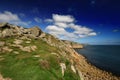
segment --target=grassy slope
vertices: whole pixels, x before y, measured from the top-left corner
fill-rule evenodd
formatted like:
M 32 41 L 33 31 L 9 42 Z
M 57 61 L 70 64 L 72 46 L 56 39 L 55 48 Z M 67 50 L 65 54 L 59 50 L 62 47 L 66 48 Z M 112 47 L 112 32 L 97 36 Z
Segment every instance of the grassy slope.
M 56 55 L 50 54 L 53 52 L 58 54 L 59 49 L 56 48 L 49 45 L 45 42 L 39 39 L 40 40 L 35 40 L 33 38 L 30 44 L 23 43 L 22 45 L 26 46 L 31 45 L 35 45 L 39 48 L 35 51 L 30 53 L 22 51 L 18 48 L 14 47 L 9 47 L 13 49 L 13 51 L 9 53 L 1 53 L 0 51 L 0 56 L 3 56 L 1 57 L 5 59 L 3 60 L 1 60 L 0 63 L 0 72 L 4 77 L 8 77 L 12 79 L 13 80 L 79 80 L 79 76 L 73 73 L 70 68 L 70 62 L 63 57 L 62 56 L 58 57 Z M 62 62 L 66 63 L 67 69 L 65 72 L 65 74 L 62 78 L 61 68 L 59 64 L 61 62 Z M 15 38 L 9 38 L 5 39 L 0 39 L 0 41 L 5 41 L 7 43 L 13 43 L 14 39 Z M 19 52 L 19 54 L 16 54 L 12 52 L 15 51 Z M 34 55 L 40 55 L 40 57 L 34 57 Z

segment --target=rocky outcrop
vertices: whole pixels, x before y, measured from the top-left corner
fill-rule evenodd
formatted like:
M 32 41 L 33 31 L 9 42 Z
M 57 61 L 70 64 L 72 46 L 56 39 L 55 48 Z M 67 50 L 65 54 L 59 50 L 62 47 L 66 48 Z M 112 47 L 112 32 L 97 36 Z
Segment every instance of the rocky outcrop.
M 0 28 L 2 28 L 6 26 L 7 26 L 8 23 L 6 22 L 2 23 L 0 23 Z
M 29 29 L 17 26 L 7 23 L 0 23 L 0 37 L 4 37 L 2 38 L 6 37 L 15 36 L 22 36 L 27 37 L 34 38 L 41 37 L 39 36 L 43 33 L 42 30 L 35 26 L 36 27 L 29 28 Z
M 79 43 L 69 41 L 65 40 L 61 40 L 70 47 L 73 48 L 81 48 L 79 49 L 83 48 L 83 45 Z

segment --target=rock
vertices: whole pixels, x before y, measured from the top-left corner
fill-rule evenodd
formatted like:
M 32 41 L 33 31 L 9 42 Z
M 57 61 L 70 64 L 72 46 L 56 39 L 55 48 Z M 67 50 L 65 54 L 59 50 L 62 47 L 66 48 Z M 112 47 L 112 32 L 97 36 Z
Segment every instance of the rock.
M 42 30 L 37 27 L 32 27 L 34 28 L 24 29 L 24 36 L 28 37 L 33 38 L 39 37 L 42 33 Z
M 27 46 L 28 47 L 22 47 L 20 48 L 22 51 L 31 52 L 31 47 Z
M 44 33 L 43 32 L 40 36 L 40 38 L 45 38 L 46 34 Z
M 74 66 L 72 64 L 71 66 L 71 70 L 75 73 L 76 73 L 76 70 Z
M 24 42 L 28 44 L 32 42 L 29 41 Z
M 6 27 L 5 26 L 9 23 L 6 22 L 2 23 L 0 23 L 0 28 Z
M 66 66 L 65 63 L 60 63 L 61 68 L 62 72 L 62 76 L 64 76 L 64 71 L 66 70 Z
M 9 78 L 3 78 L 3 77 L 0 73 L 0 80 L 13 80 Z
M 34 55 L 33 57 L 39 58 L 41 56 L 39 55 Z
M 43 30 L 41 30 L 37 27 L 32 27 L 34 28 L 30 28 L 30 33 L 37 37 L 41 35 L 42 31 Z
M 57 57 L 61 57 L 56 53 L 51 53 L 52 55 L 56 55 Z
M 5 29 L 4 31 L 3 29 L 2 36 L 3 37 L 9 37 L 13 35 L 13 31 L 10 29 Z
M 24 41 L 22 40 L 15 39 L 15 41 L 13 43 L 18 45 L 22 43 Z
M 22 45 L 20 48 L 22 51 L 31 52 L 36 50 L 38 48 L 35 46 L 28 46 L 24 47 Z
M 36 46 L 30 46 L 32 51 L 34 51 L 38 48 Z
M 14 50 L 12 49 L 11 49 L 7 46 L 5 46 L 2 48 L 2 52 L 12 52 Z
M 0 47 L 4 46 L 5 44 L 5 42 L 1 41 L 0 42 Z
M 12 53 L 19 54 L 19 52 L 15 51 Z

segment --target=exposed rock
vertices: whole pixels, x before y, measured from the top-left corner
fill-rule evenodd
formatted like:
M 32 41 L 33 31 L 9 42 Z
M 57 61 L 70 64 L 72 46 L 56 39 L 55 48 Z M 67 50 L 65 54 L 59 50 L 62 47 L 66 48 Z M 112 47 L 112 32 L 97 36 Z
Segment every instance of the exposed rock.
M 3 37 L 9 37 L 13 35 L 13 31 L 10 29 L 5 29 L 4 31 L 3 29 L 2 36 Z
M 35 51 L 37 48 L 35 45 L 34 46 L 30 46 L 32 51 Z
M 51 53 L 52 55 L 56 55 L 58 57 L 60 56 L 56 53 Z
M 2 46 L 2 52 L 12 52 L 13 50 L 14 49 L 10 49 L 8 46 L 4 46 L 3 48 Z
M 28 44 L 32 42 L 29 41 L 24 42 Z
M 45 38 L 46 34 L 43 32 L 40 36 L 40 38 Z
M 19 52 L 15 51 L 12 53 L 19 54 Z
M 16 40 L 12 43 L 14 43 L 18 45 L 22 43 L 24 41 L 22 40 L 14 39 Z
M 65 63 L 60 63 L 62 74 L 63 77 L 64 75 L 64 73 L 66 69 L 66 67 Z
M 0 73 L 0 80 L 13 80 L 9 78 L 3 78 L 3 77 Z
M 25 29 L 24 32 L 25 34 L 24 35 L 31 38 L 39 37 L 41 35 L 42 31 L 37 27 L 32 27 L 34 28 Z
M 76 70 L 74 66 L 72 64 L 71 66 L 71 70 L 75 73 L 76 73 Z
M 4 46 L 5 44 L 5 42 L 1 41 L 0 42 L 0 47 Z
M 33 27 L 28 29 L 27 28 L 19 27 L 20 26 L 13 25 L 8 23 L 0 23 L 0 28 L 1 30 L 0 30 L 0 37 L 10 37 L 10 36 L 14 36 L 17 35 L 17 36 L 25 36 L 30 38 L 36 38 L 36 37 L 39 37 L 39 36 L 44 37 L 45 36 L 45 34 L 42 34 L 42 30 L 37 27 Z M 42 34 L 42 35 L 41 34 Z
M 39 55 L 34 55 L 33 57 L 39 58 L 41 56 Z
M 5 26 L 9 23 L 6 22 L 2 23 L 0 23 L 0 28 L 6 27 Z
M 22 51 L 31 52 L 36 50 L 38 48 L 35 46 L 28 46 L 24 47 L 22 45 L 20 48 Z

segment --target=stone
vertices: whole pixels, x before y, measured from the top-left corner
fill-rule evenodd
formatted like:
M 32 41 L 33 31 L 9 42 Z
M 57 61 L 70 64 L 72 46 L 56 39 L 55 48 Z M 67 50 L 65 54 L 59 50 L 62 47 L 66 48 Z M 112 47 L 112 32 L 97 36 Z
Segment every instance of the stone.
M 2 49 L 3 52 L 12 52 L 13 50 L 14 49 L 10 49 L 8 46 L 4 46 Z
M 39 55 L 34 55 L 33 57 L 39 58 L 41 56 Z
M 4 23 L 0 23 L 0 28 L 6 27 L 5 26 L 9 23 L 5 22 L 2 22 Z
M 26 47 L 22 47 L 20 48 L 22 51 L 31 52 L 31 47 L 27 46 Z
M 75 73 L 76 73 L 76 70 L 74 66 L 72 64 L 71 66 L 71 70 Z
M 38 48 L 36 46 L 30 46 L 32 51 L 34 51 Z
M 45 38 L 46 34 L 44 33 L 43 32 L 40 36 L 40 38 Z
M 66 69 L 66 67 L 65 63 L 60 63 L 62 74 L 63 77 L 64 75 L 64 73 Z
M 4 31 L 3 29 L 2 36 L 3 37 L 9 37 L 13 35 L 13 33 L 11 29 L 5 29 Z
M 41 35 L 42 31 L 37 27 L 32 27 L 34 28 L 30 28 L 30 33 L 36 37 L 39 37 Z
M 0 80 L 13 80 L 9 78 L 3 78 L 3 77 L 0 73 Z
M 15 39 L 15 41 L 13 43 L 18 45 L 22 43 L 24 41 L 22 40 Z
M 5 44 L 5 42 L 1 41 L 0 42 L 0 47 L 4 46 Z
M 12 53 L 19 54 L 19 52 L 15 51 Z
M 24 42 L 28 44 L 32 42 L 29 41 Z
M 28 46 L 24 47 L 22 46 L 20 47 L 19 47 L 22 51 L 31 52 L 36 50 L 38 48 L 35 46 Z

